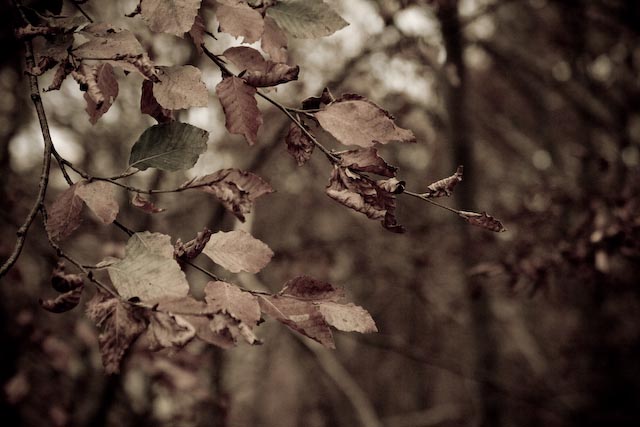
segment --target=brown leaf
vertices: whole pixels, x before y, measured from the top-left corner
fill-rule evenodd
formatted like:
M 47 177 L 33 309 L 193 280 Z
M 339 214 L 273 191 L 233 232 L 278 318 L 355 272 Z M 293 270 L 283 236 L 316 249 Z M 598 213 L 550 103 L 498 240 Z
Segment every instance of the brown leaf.
M 323 302 L 318 304 L 319 309 L 326 322 L 330 325 L 339 330 L 347 332 L 372 333 L 378 331 L 374 321 L 369 313 L 361 307 L 351 303 L 345 304 L 341 304 L 333 302 Z
M 458 183 L 462 181 L 463 170 L 463 166 L 458 166 L 456 172 L 452 175 L 446 178 L 437 181 L 429 185 L 426 192 L 421 195 L 428 197 L 437 197 L 450 196 L 454 188 Z
M 109 224 L 114 221 L 119 211 L 119 206 L 114 194 L 114 188 L 112 184 L 104 181 L 95 181 L 91 182 L 85 181 L 81 181 L 78 185 L 76 191 L 76 195 L 81 198 L 96 216 L 105 224 Z
M 315 147 L 312 141 L 300 128 L 297 124 L 291 123 L 285 139 L 287 150 L 295 160 L 298 166 L 304 165 L 310 158 Z
M 244 46 L 228 48 L 224 53 L 224 56 L 243 72 L 240 76 L 250 85 L 256 87 L 263 87 L 274 86 L 294 80 L 298 79 L 299 67 L 293 67 L 286 64 L 273 62 L 269 60 L 265 60 L 259 52 L 252 48 Z
M 273 255 L 273 251 L 263 242 L 255 238 L 248 233 L 241 230 L 235 230 L 228 232 L 218 232 L 213 234 L 204 248 L 203 253 L 213 260 L 217 264 L 230 271 L 236 273 L 243 271 L 251 273 L 257 273 L 269 263 Z
M 158 123 L 165 123 L 174 120 L 173 111 L 163 108 L 157 101 L 153 94 L 153 82 L 149 80 L 144 80 L 142 86 L 141 100 L 140 103 L 141 113 L 149 115 L 158 121 Z
M 395 215 L 395 196 L 389 192 L 381 188 L 373 182 L 357 175 L 347 169 L 341 167 L 335 166 L 331 176 L 329 184 L 326 189 L 327 195 L 338 202 L 356 211 L 364 214 L 371 219 L 381 220 L 383 227 L 393 232 L 402 233 L 405 231 L 403 227 L 397 223 Z
M 203 53 L 202 46 L 201 46 L 204 42 L 204 37 L 206 33 L 205 22 L 201 15 L 197 15 L 193 24 L 191 28 L 188 33 L 189 37 L 192 41 L 199 55 Z
M 501 222 L 497 219 L 489 215 L 485 212 L 480 213 L 461 211 L 459 211 L 459 215 L 469 223 L 476 226 L 495 232 L 502 232 L 506 231 L 506 229 Z
M 59 261 L 53 271 L 52 270 L 51 281 L 52 287 L 57 291 L 61 293 L 68 292 L 82 286 L 83 285 L 83 281 L 82 277 L 76 274 L 65 274 L 65 265 L 64 261 Z
M 167 209 L 156 207 L 154 203 L 148 199 L 147 199 L 138 193 L 136 193 L 131 200 L 131 204 L 136 207 L 148 213 L 159 213 L 164 211 Z
M 76 183 L 63 192 L 56 198 L 48 211 L 48 215 L 46 227 L 49 234 L 53 240 L 61 240 L 69 236 L 72 232 L 76 230 L 80 224 L 83 201 L 76 195 L 76 189 L 80 184 Z
M 405 181 L 398 180 L 398 179 L 394 177 L 384 180 L 379 180 L 375 183 L 382 189 L 387 192 L 394 194 L 399 194 L 404 192 L 405 188 Z
M 288 42 L 286 34 L 271 17 L 266 16 L 264 19 L 264 32 L 261 38 L 261 47 L 270 57 L 275 62 L 286 63 L 288 58 L 287 47 Z
M 216 87 L 216 93 L 223 108 L 226 120 L 225 125 L 228 131 L 232 134 L 238 134 L 244 136 L 249 145 L 254 145 L 257 141 L 257 132 L 263 122 L 262 116 L 257 106 L 257 102 L 255 98 L 256 91 L 255 87 L 248 85 L 241 79 L 234 76 L 224 78 Z
M 159 312 L 154 312 L 150 314 L 150 320 L 147 333 L 151 350 L 157 350 L 169 347 L 182 347 L 188 343 L 196 334 L 196 328 L 182 316 L 169 313 Z
M 396 175 L 397 167 L 387 164 L 385 160 L 378 155 L 377 149 L 373 148 L 366 148 L 364 149 L 360 149 L 352 150 L 336 153 L 340 158 L 340 165 L 347 168 L 357 171 L 374 173 L 382 176 L 393 177 Z
M 143 18 L 152 31 L 168 33 L 181 37 L 192 28 L 195 19 L 201 4 L 201 0 L 142 0 L 140 4 L 141 12 Z
M 82 294 L 83 288 L 82 284 L 76 288 L 64 293 L 60 295 L 55 299 L 39 300 L 40 305 L 46 310 L 55 313 L 60 313 L 68 311 L 76 307 L 80 300 Z
M 107 112 L 115 100 L 118 94 L 118 84 L 114 74 L 113 68 L 110 64 L 106 63 L 91 68 L 94 78 L 91 82 L 95 82 L 95 86 L 89 84 L 89 90 L 83 95 L 87 104 L 86 110 L 89 115 L 89 121 L 94 125 L 99 118 Z M 92 90 L 100 94 L 101 103 L 95 101 L 96 96 L 91 93 Z
M 308 276 L 300 276 L 286 282 L 279 294 L 291 296 L 301 299 L 318 301 L 319 300 L 324 300 L 338 302 L 343 300 L 345 296 L 344 289 L 335 286 L 329 283 L 318 280 Z
M 116 298 L 97 293 L 94 298 L 87 303 L 87 315 L 101 331 L 98 338 L 103 364 L 107 374 L 119 373 L 122 358 L 129 347 L 148 326 L 141 310 L 126 304 Z
M 208 97 L 209 93 L 205 84 L 202 80 L 200 70 L 194 66 L 186 65 L 185 66 L 163 67 L 159 67 L 158 77 L 160 81 L 153 85 L 153 94 L 158 103 L 163 107 L 169 110 L 185 109 L 191 107 L 206 107 L 208 103 Z
M 59 64 L 57 68 L 53 79 L 51 85 L 44 89 L 45 92 L 56 90 L 60 89 L 62 84 L 68 75 L 75 69 L 69 60 L 64 60 Z
M 206 226 L 202 232 L 198 232 L 196 237 L 184 244 L 181 239 L 177 240 L 174 246 L 174 256 L 177 260 L 184 261 L 190 260 L 198 256 L 203 250 L 210 238 L 212 233 Z
M 310 97 L 306 99 L 302 102 L 302 108 L 305 110 L 315 110 L 319 109 L 324 105 L 328 105 L 335 101 L 335 99 L 333 95 L 328 88 L 325 87 L 320 97 Z
M 228 314 L 247 325 L 251 328 L 257 325 L 260 319 L 261 313 L 259 304 L 257 298 L 253 295 L 240 289 L 236 286 L 222 281 L 210 281 L 205 287 L 205 300 L 209 308 L 219 312 L 223 312 Z
M 212 174 L 189 181 L 182 186 L 182 188 L 197 188 L 213 195 L 218 198 L 225 208 L 230 211 L 239 219 L 244 222 L 245 218 L 244 215 L 250 213 L 255 199 L 265 194 L 273 192 L 272 187 L 260 177 L 249 172 L 242 171 L 235 169 L 223 169 Z
M 259 11 L 251 8 L 244 2 L 240 0 L 217 0 L 216 16 L 220 25 L 220 30 L 229 34 L 235 37 L 243 37 L 243 43 L 253 43 L 260 39 L 264 31 L 264 23 L 263 18 Z
M 387 112 L 372 102 L 358 95 L 346 94 L 322 110 L 314 114 L 321 126 L 343 144 L 370 147 L 376 143 L 385 144 L 393 142 L 416 142 L 416 138 L 412 132 L 395 125 L 393 117 Z
M 250 344 L 261 344 L 261 342 L 254 334 L 250 327 L 249 327 L 244 323 L 225 313 L 216 313 L 213 317 L 209 325 L 209 327 L 216 335 L 230 338 L 234 345 L 241 339 Z

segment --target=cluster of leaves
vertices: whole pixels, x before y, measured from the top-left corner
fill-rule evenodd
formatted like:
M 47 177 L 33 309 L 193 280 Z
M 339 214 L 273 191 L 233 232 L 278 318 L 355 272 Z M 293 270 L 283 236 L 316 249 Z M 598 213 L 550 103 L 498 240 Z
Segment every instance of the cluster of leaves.
M 327 36 L 348 24 L 324 2 L 312 0 L 247 1 L 239 0 L 142 0 L 129 17 L 140 16 L 151 30 L 190 38 L 199 52 L 205 54 L 219 67 L 223 78 L 214 89 L 224 112 L 226 130 L 243 137 L 250 146 L 256 144 L 263 119 L 255 97 L 262 96 L 283 111 L 292 121 L 285 139 L 287 150 L 299 165 L 303 165 L 317 148 L 324 153 L 333 167 L 326 190 L 328 197 L 379 222 L 391 232 L 405 232 L 396 217 L 396 195 L 405 192 L 405 183 L 397 178 L 397 168 L 387 163 L 378 153 L 377 145 L 417 142 L 412 131 L 399 127 L 389 113 L 361 95 L 344 94 L 336 99 L 327 88 L 319 96 L 303 100 L 299 109 L 285 107 L 260 92 L 260 88 L 277 86 L 298 79 L 299 67 L 290 65 L 287 53 L 288 36 L 308 38 Z M 212 233 L 206 229 L 191 241 L 172 244 L 168 235 L 146 231 L 131 234 L 124 259 L 106 258 L 94 267 L 107 271 L 113 288 L 105 286 L 88 274 L 88 278 L 101 289 L 87 305 L 87 312 L 101 330 L 99 341 L 106 372 L 117 372 L 123 356 L 134 340 L 143 334 L 151 348 L 181 347 L 195 337 L 225 349 L 239 342 L 260 343 L 254 332 L 264 313 L 328 347 L 334 347 L 330 326 L 344 331 L 373 332 L 377 328 L 366 310 L 345 301 L 344 292 L 335 286 L 305 276 L 288 281 L 277 295 L 245 290 L 235 285 L 218 280 L 207 283 L 204 302 L 192 298 L 182 266 L 202 253 L 230 272 L 258 273 L 274 255 L 267 245 L 242 231 Z M 114 223 L 119 211 L 114 184 L 132 193 L 131 204 L 152 215 L 164 211 L 140 193 L 154 193 L 160 190 L 139 190 L 119 181 L 140 170 L 154 168 L 170 172 L 192 168 L 206 148 L 209 132 L 174 119 L 174 111 L 208 104 L 209 91 L 198 68 L 188 65 L 158 66 L 153 63 L 133 32 L 104 23 L 87 22 L 85 18 L 38 17 L 38 22 L 32 22 L 15 32 L 19 37 L 36 43 L 36 64 L 27 71 L 35 77 L 55 68 L 53 82 L 46 90 L 58 90 L 69 74 L 83 90 L 89 121 L 94 124 L 111 108 L 119 92 L 115 69 L 142 76 L 140 109 L 159 123 L 146 129 L 132 146 L 127 170 L 134 171 L 111 178 L 95 178 L 64 160 L 58 160 L 84 177 L 74 184 L 67 175 L 70 187 L 56 198 L 47 213 L 46 228 L 53 245 L 69 236 L 80 224 L 84 204 L 104 224 Z M 270 185 L 255 174 L 235 169 L 224 169 L 190 180 L 168 193 L 195 189 L 212 195 L 242 222 L 257 198 L 273 191 Z M 46 310 L 60 313 L 76 306 L 83 291 L 82 280 L 57 268 L 52 283 L 61 296 L 41 303 Z M 251 44 L 260 41 L 262 52 L 247 46 L 233 47 L 216 56 L 204 46 L 205 29 L 204 9 L 213 7 L 220 30 Z M 462 180 L 462 167 L 452 176 L 429 185 L 425 193 L 407 193 L 426 200 L 450 195 L 455 185 Z M 502 224 L 488 215 L 449 209 L 473 224 L 494 231 L 504 231 Z M 342 144 L 358 148 L 342 151 L 327 150 L 314 136 L 321 128 Z

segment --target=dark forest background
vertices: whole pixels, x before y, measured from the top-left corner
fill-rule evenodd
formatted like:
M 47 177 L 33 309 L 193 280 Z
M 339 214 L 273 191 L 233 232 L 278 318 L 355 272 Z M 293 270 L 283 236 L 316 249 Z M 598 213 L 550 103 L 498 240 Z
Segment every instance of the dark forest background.
M 257 329 L 265 345 L 224 351 L 194 343 L 177 353 L 153 353 L 135 347 L 120 376 L 103 376 L 95 330 L 80 308 L 60 316 L 41 310 L 37 299 L 51 296 L 49 276 L 57 260 L 38 221 L 32 227 L 23 255 L 0 287 L 0 384 L 3 426 L 353 426 L 614 427 L 640 424 L 640 2 L 617 0 L 395 0 L 330 2 L 351 25 L 326 39 L 291 41 L 291 60 L 301 66 L 300 80 L 279 88 L 274 97 L 291 106 L 329 86 L 335 95 L 352 92 L 366 96 L 393 113 L 400 126 L 414 130 L 419 144 L 386 146 L 380 151 L 415 192 L 465 165 L 465 177 L 448 203 L 460 209 L 486 211 L 501 219 L 509 231 L 497 234 L 469 226 L 454 215 L 414 199 L 399 197 L 398 219 L 410 232 L 398 236 L 327 198 L 324 193 L 331 166 L 318 153 L 301 169 L 286 153 L 283 139 L 288 123 L 270 104 L 259 103 L 266 120 L 257 146 L 251 148 L 225 131 L 223 115 L 212 92 L 209 109 L 194 108 L 179 117 L 212 132 L 209 148 L 192 173 L 237 166 L 255 172 L 271 182 L 277 192 L 261 199 L 247 223 L 241 225 L 212 199 L 199 194 L 168 194 L 155 199 L 167 212 L 152 216 L 133 209 L 122 191 L 120 218 L 133 229 L 159 231 L 187 241 L 205 226 L 215 230 L 245 229 L 268 244 L 277 255 L 260 275 L 232 277 L 247 286 L 277 290 L 292 276 L 304 274 L 345 286 L 353 301 L 367 309 L 378 323 L 378 335 L 336 334 L 337 350 L 331 352 L 271 321 Z M 29 97 L 21 47 L 12 37 L 16 17 L 10 2 L 3 2 L 0 26 L 4 53 L 0 58 L 0 201 L 0 258 L 6 258 L 35 195 L 41 161 L 42 139 Z M 43 96 L 56 145 L 64 156 L 97 175 L 112 175 L 124 169 L 131 145 L 152 120 L 139 114 L 140 76 L 122 77 L 118 101 L 95 127 L 88 123 L 81 94 L 73 82 Z M 153 36 L 125 15 L 137 2 L 88 2 L 83 7 L 95 17 L 135 31 L 157 64 L 197 64 L 211 90 L 221 74 L 185 41 L 169 36 Z M 64 247 L 90 264 L 122 250 L 127 235 L 88 219 Z M 130 179 L 141 187 L 175 186 L 185 181 L 185 174 L 147 171 Z M 47 204 L 66 187 L 59 170 L 54 168 Z M 210 47 L 219 53 L 236 40 L 222 34 Z M 200 290 L 208 279 L 200 273 L 188 270 L 189 281 Z

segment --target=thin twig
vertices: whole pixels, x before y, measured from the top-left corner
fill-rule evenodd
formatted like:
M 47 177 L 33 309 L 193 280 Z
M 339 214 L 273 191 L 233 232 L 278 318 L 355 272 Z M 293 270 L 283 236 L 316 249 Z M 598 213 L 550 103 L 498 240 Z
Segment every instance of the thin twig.
M 94 21 L 83 9 L 77 1 L 72 0 L 72 3 L 77 10 L 90 22 L 93 23 Z
M 458 215 L 460 215 L 460 211 L 453 208 L 448 207 L 437 202 L 428 197 L 427 197 L 422 194 L 404 190 L 403 194 L 404 194 L 420 199 L 440 208 L 447 210 L 454 213 Z

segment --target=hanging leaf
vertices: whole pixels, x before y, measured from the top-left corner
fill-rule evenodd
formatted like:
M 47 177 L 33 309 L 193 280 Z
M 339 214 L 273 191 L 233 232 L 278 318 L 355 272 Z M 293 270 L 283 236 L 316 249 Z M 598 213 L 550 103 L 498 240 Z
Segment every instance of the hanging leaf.
M 243 43 L 253 43 L 260 39 L 264 30 L 264 23 L 263 18 L 259 11 L 250 7 L 244 2 L 240 0 L 217 0 L 216 16 L 220 25 L 220 30 L 229 34 L 235 37 L 243 37 Z
M 377 180 L 376 185 L 383 190 L 389 193 L 394 194 L 400 194 L 404 192 L 405 188 L 405 181 L 398 180 L 398 179 L 394 177 L 384 180 Z
M 96 66 L 91 68 L 95 85 L 89 85 L 89 90 L 83 95 L 87 104 L 86 110 L 89 115 L 89 121 L 94 125 L 99 118 L 107 112 L 115 100 L 118 94 L 118 85 L 111 65 L 107 63 Z M 92 89 L 99 94 L 99 102 L 96 101 L 95 96 L 92 96 L 90 90 Z
M 170 241 L 170 237 L 159 233 L 151 233 L 147 231 L 131 235 L 125 249 L 125 255 L 124 259 L 109 258 L 103 261 L 113 285 L 121 296 L 127 299 L 136 297 L 143 301 L 152 301 L 156 299 L 186 296 L 189 290 L 189 286 L 184 273 L 178 264 L 173 258 L 174 248 Z
M 40 299 L 39 302 L 44 309 L 53 313 L 59 313 L 66 312 L 76 307 L 78 304 L 82 295 L 83 287 L 81 284 L 80 286 L 72 290 L 70 290 L 60 295 L 54 299 L 50 299 L 44 300 Z
M 172 347 L 182 347 L 188 343 L 191 339 L 195 337 L 196 333 L 195 327 L 182 316 L 169 313 L 159 312 L 154 312 L 149 315 L 150 321 L 148 327 L 147 334 L 149 341 L 150 349 L 155 350 Z
M 273 189 L 268 183 L 258 176 L 249 172 L 242 171 L 235 169 L 223 169 L 214 173 L 188 181 L 181 186 L 181 188 L 196 188 L 213 195 L 218 198 L 225 208 L 233 213 L 240 221 L 244 222 L 246 214 L 250 213 L 254 202 L 257 198 L 265 194 L 272 193 Z
M 103 181 L 95 181 L 91 182 L 85 181 L 81 181 L 76 188 L 76 195 L 83 200 L 95 215 L 100 219 L 103 224 L 109 224 L 114 221 L 119 211 L 119 206 L 114 194 L 114 186 L 110 183 Z
M 448 177 L 435 182 L 429 185 L 426 192 L 421 195 L 432 198 L 437 197 L 450 196 L 454 188 L 458 183 L 462 181 L 463 171 L 463 166 L 458 166 L 456 172 L 452 175 Z
M 71 186 L 56 198 L 48 211 L 46 227 L 49 234 L 52 239 L 58 241 L 62 240 L 67 237 L 80 226 L 83 201 L 77 196 L 76 191 L 79 184 L 77 183 Z
M 174 120 L 173 111 L 163 108 L 157 101 L 153 94 L 153 82 L 149 80 L 143 80 L 140 105 L 142 114 L 147 114 L 154 118 L 159 123 L 165 123 Z
M 349 24 L 328 5 L 321 0 L 312 1 L 302 0 L 281 0 L 271 7 L 267 9 L 267 15 L 275 20 L 278 26 L 286 31 L 294 37 L 299 38 L 315 38 L 327 36 L 343 28 Z
M 61 293 L 68 292 L 82 286 L 83 285 L 83 281 L 82 277 L 76 274 L 65 274 L 65 265 L 64 261 L 59 261 L 53 271 L 52 270 L 51 281 L 52 287 L 57 291 Z
M 257 93 L 255 87 L 248 85 L 240 78 L 233 76 L 225 77 L 216 87 L 216 93 L 224 110 L 225 118 L 225 126 L 230 133 L 244 136 L 249 145 L 254 145 L 257 141 L 257 132 L 263 122 L 262 116 L 257 106 L 257 102 L 254 96 Z
M 204 248 L 203 253 L 213 260 L 217 264 L 230 271 L 236 273 L 243 271 L 251 273 L 257 273 L 269 263 L 273 255 L 273 251 L 263 242 L 255 238 L 248 233 L 240 230 L 226 232 L 218 232 L 213 234 Z
M 192 28 L 195 19 L 201 4 L 201 0 L 142 0 L 140 4 L 141 15 L 152 31 L 168 33 L 181 37 Z
M 336 153 L 340 158 L 340 165 L 355 171 L 375 173 L 382 176 L 393 177 L 396 175 L 397 167 L 387 164 L 385 160 L 379 156 L 377 150 L 374 148 L 367 148 L 365 149 L 360 149 L 352 150 Z
M 131 204 L 136 207 L 148 213 L 159 213 L 165 211 L 165 209 L 156 207 L 154 203 L 140 195 L 139 193 L 136 193 L 131 200 Z
M 93 299 L 87 303 L 87 314 L 100 330 L 98 341 L 106 374 L 113 374 L 120 372 L 120 363 L 125 353 L 130 346 L 147 327 L 147 323 L 140 309 L 126 304 L 117 299 L 98 292 Z
M 294 80 L 298 79 L 299 67 L 293 67 L 283 63 L 276 63 L 269 60 L 265 60 L 259 52 L 252 48 L 244 46 L 228 48 L 223 54 L 231 62 L 242 71 L 241 78 L 246 81 L 249 85 L 256 87 L 263 87 L 274 86 Z
M 297 124 L 291 123 L 285 139 L 287 150 L 295 160 L 298 166 L 302 166 L 310 159 L 315 147 L 312 140 L 303 132 Z
M 205 151 L 209 133 L 204 130 L 186 123 L 176 122 L 171 122 L 152 126 L 144 131 L 132 148 L 129 162 L 129 166 L 144 170 L 150 167 L 168 171 L 174 171 L 193 167 L 200 155 Z
M 273 62 L 286 63 L 288 59 L 287 48 L 288 42 L 286 34 L 283 31 L 271 17 L 268 16 L 264 18 L 264 32 L 261 38 L 261 47 L 270 57 Z
M 202 45 L 204 42 L 204 37 L 206 33 L 205 23 L 203 18 L 199 15 L 197 15 L 193 24 L 193 25 L 189 31 L 188 34 L 194 45 L 198 54 L 203 54 Z
M 363 147 L 371 147 L 376 143 L 385 144 L 393 142 L 416 142 L 416 138 L 412 132 L 395 125 L 393 117 L 387 112 L 372 102 L 361 96 L 352 94 L 345 94 L 339 99 L 329 105 L 321 111 L 317 112 L 315 116 L 322 127 L 342 143 L 346 145 L 355 145 Z
M 479 213 L 463 211 L 459 211 L 458 214 L 469 223 L 476 226 L 495 232 L 503 232 L 507 230 L 502 223 L 497 219 L 489 215 L 485 212 Z
M 299 276 L 286 282 L 278 295 L 288 295 L 300 299 L 314 301 L 322 300 L 338 302 L 344 300 L 345 296 L 344 289 L 333 285 L 327 282 L 321 281 L 308 276 Z
M 190 260 L 198 256 L 203 250 L 210 238 L 212 233 L 206 226 L 202 232 L 198 232 L 196 237 L 184 244 L 181 239 L 177 240 L 174 246 L 174 256 L 177 260 L 184 261 Z
M 256 297 L 250 293 L 240 290 L 237 286 L 221 281 L 210 281 L 205 287 L 205 300 L 209 308 L 217 311 L 226 313 L 249 326 L 253 327 L 257 325 L 261 316 L 260 306 Z
M 333 95 L 327 87 L 325 87 L 322 92 L 320 97 L 309 97 L 302 101 L 302 108 L 305 110 L 316 110 L 320 109 L 324 105 L 328 105 L 336 101 Z
M 206 107 L 208 103 L 208 90 L 201 78 L 201 73 L 199 69 L 193 66 L 185 65 L 186 66 L 163 67 L 159 67 L 158 77 L 160 81 L 153 85 L 153 94 L 155 98 L 161 106 L 169 110 L 185 109 L 191 107 Z

